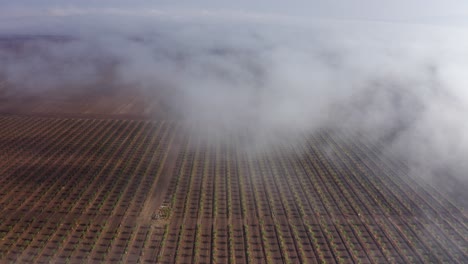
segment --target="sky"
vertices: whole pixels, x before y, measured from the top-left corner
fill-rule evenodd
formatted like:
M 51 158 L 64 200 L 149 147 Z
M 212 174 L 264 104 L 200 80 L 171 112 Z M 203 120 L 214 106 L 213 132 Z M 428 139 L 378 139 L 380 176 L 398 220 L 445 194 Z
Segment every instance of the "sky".
M 239 13 L 262 14 L 310 18 L 349 19 L 376 20 L 388 20 L 392 21 L 430 23 L 434 22 L 438 23 L 451 22 L 455 20 L 466 20 L 468 13 L 468 2 L 461 0 L 386 0 L 382 1 L 368 0 L 300 0 L 290 1 L 268 0 L 248 1 L 244 0 L 232 1 L 209 0 L 189 1 L 182 0 L 178 1 L 160 0 L 135 0 L 131 1 L 115 0 L 102 0 L 98 1 L 86 0 L 6 0 L 1 0 L 0 4 L 2 17 L 40 15 L 52 14 L 56 10 L 83 10 L 110 9 L 123 11 L 149 9 L 174 12 L 185 11 L 199 12 L 203 10 L 212 12 L 219 11 Z

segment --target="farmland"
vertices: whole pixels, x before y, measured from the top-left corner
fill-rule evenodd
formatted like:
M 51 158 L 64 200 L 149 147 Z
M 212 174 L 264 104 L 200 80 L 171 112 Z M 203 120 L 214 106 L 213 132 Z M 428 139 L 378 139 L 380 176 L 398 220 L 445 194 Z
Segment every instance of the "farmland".
M 402 162 L 382 154 L 378 143 L 370 143 L 346 134 L 324 130 L 300 136 L 301 144 L 276 143 L 270 148 L 250 152 L 240 147 L 241 137 L 217 138 L 207 141 L 189 133 L 176 120 L 134 118 L 121 112 L 104 115 L 94 113 L 61 115 L 49 109 L 16 113 L 12 110 L 0 115 L 0 262 L 26 263 L 39 262 L 70 263 L 97 262 L 152 263 L 363 263 L 426 263 L 431 262 L 468 263 L 468 225 L 466 207 L 447 193 L 426 182 L 408 176 L 408 170 Z

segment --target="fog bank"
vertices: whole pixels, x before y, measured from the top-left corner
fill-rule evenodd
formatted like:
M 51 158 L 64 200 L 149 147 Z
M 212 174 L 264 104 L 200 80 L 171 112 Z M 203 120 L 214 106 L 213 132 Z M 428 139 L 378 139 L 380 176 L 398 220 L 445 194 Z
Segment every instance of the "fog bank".
M 56 24 L 57 17 L 43 18 L 33 25 L 28 23 L 1 27 L 4 38 L 32 35 L 60 36 L 64 39 L 28 41 L 18 53 L 4 47 L 0 52 L 0 78 L 9 85 L 8 93 L 46 93 L 52 90 L 68 89 L 73 92 L 92 87 L 98 82 L 103 87 L 131 87 L 151 96 L 158 95 L 167 103 L 174 117 L 195 129 L 191 132 L 211 138 L 215 135 L 241 135 L 248 138 L 248 142 L 274 142 L 276 136 L 282 140 L 295 140 L 298 135 L 311 134 L 322 129 L 343 129 L 353 134 L 360 134 L 367 140 L 384 143 L 384 150 L 392 153 L 408 164 L 414 174 L 428 178 L 448 174 L 467 181 L 468 129 L 466 118 L 468 111 L 467 69 L 468 41 L 460 29 L 420 25 L 323 20 L 309 21 L 278 20 L 274 17 L 222 17 L 211 15 L 178 18 L 159 14 L 141 17 L 130 14 L 102 16 L 91 14 L 67 15 L 66 23 Z

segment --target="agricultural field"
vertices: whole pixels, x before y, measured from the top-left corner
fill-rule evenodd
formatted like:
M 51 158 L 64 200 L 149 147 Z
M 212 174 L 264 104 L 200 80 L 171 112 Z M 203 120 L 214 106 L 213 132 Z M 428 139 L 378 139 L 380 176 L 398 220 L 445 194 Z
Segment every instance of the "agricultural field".
M 468 215 L 466 206 L 443 191 L 429 184 L 410 177 L 404 164 L 382 154 L 377 143 L 372 144 L 345 134 L 324 130 L 312 135 L 302 135 L 301 144 L 276 143 L 270 148 L 250 152 L 240 147 L 241 137 L 207 141 L 189 133 L 176 121 L 131 118 L 127 116 L 61 115 L 45 112 L 41 114 L 0 114 L 0 262 L 11 263 L 326 263 L 468 263 Z
M 116 118 L 122 117 L 126 119 L 144 119 L 153 118 L 162 119 L 168 115 L 167 107 L 155 97 L 144 96 L 137 91 L 133 91 L 114 89 L 107 91 L 95 92 L 96 87 L 73 94 L 69 91 L 62 92 L 58 91 L 51 91 L 41 94 L 28 93 L 24 94 L 16 94 L 10 91 L 11 85 L 0 79 L 0 113 L 9 114 L 20 114 L 40 116 L 75 117 L 80 117 L 84 116 L 98 118 L 107 118 L 111 117 Z

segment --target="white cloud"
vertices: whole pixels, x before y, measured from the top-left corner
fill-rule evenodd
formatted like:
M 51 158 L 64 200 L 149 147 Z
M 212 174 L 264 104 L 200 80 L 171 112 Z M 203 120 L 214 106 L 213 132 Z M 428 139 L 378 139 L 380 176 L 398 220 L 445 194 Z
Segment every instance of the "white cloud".
M 2 10 L 0 33 L 64 34 L 78 36 L 78 40 L 63 46 L 39 46 L 39 53 L 32 51 L 26 59 L 18 60 L 13 56 L 0 54 L 0 71 L 11 82 L 24 89 L 35 89 L 37 82 L 50 87 L 81 89 L 99 79 L 100 65 L 96 61 L 112 59 L 118 62 L 115 72 L 115 82 L 141 89 L 150 94 L 159 93 L 187 120 L 195 120 L 206 127 L 234 133 L 250 130 L 258 138 L 262 138 L 265 131 L 279 131 L 293 136 L 300 131 L 312 132 L 323 127 L 346 127 L 374 138 L 392 138 L 391 145 L 404 158 L 419 168 L 423 165 L 432 170 L 444 166 L 463 172 L 462 160 L 468 152 L 467 128 L 463 121 L 468 115 L 468 95 L 466 91 L 468 66 L 464 59 L 468 54 L 468 41 L 462 29 L 395 23 L 389 23 L 382 14 L 378 23 L 364 20 L 338 20 L 310 17 L 299 11 L 279 10 L 287 4 L 264 9 L 255 4 L 242 6 L 215 4 L 197 8 L 190 5 L 137 6 L 133 7 L 74 4 L 62 5 L 57 1 L 42 7 L 11 7 Z M 331 17 L 342 12 L 338 9 L 321 15 Z M 348 17 L 359 17 L 354 10 Z M 393 9 L 407 7 L 401 3 Z M 130 40 L 137 35 L 142 41 Z M 360 18 L 375 18 L 361 14 Z M 440 13 L 449 12 L 445 7 Z M 60 67 L 65 62 L 68 67 Z

